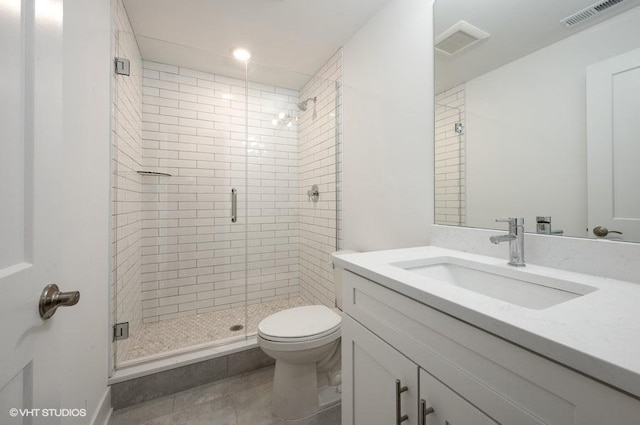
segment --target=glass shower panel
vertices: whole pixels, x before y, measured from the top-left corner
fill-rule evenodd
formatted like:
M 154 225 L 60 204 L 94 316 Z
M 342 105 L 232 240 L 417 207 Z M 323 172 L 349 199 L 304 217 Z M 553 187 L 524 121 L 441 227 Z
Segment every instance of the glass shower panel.
M 300 110 L 299 131 L 299 172 L 300 178 L 299 205 L 300 294 L 305 301 L 314 304 L 321 304 L 331 307 L 335 306 L 335 294 L 331 253 L 338 250 L 340 245 L 339 207 L 340 181 L 340 156 L 342 139 L 341 122 L 341 101 L 342 53 L 339 49 L 300 90 L 300 105 L 307 110 Z
M 283 309 L 317 303 L 334 306 L 333 273 L 330 254 L 336 250 L 336 160 L 338 96 L 337 82 L 329 78 L 329 68 L 336 69 L 336 63 L 332 62 L 314 76 L 277 68 L 251 63 L 248 70 L 249 89 L 248 102 L 249 107 L 247 149 L 248 171 L 248 210 L 247 313 L 249 333 L 256 332 L 258 323 L 267 316 Z M 307 196 L 313 185 L 317 185 L 318 195 Z
M 136 59 L 133 49 L 118 54 L 129 59 L 138 76 L 136 80 L 123 76 L 116 76 L 116 108 L 139 117 L 139 122 L 125 126 L 116 125 L 116 154 L 125 155 L 129 161 L 127 169 L 120 168 L 115 172 L 120 180 L 125 174 L 136 182 L 135 203 L 130 204 L 131 216 L 115 215 L 117 229 L 135 228 L 136 232 L 125 239 L 116 236 L 117 253 L 135 249 L 135 261 L 121 262 L 128 273 L 125 280 L 132 293 L 115 299 L 118 311 L 134 311 L 135 315 L 117 314 L 116 323 L 129 322 L 129 338 L 116 341 L 116 366 L 123 366 L 201 347 L 224 344 L 246 339 L 246 147 L 246 96 L 245 65 L 226 58 L 213 57 L 209 52 L 197 51 L 197 57 L 207 57 L 226 66 L 226 76 L 199 71 L 205 64 L 196 63 L 180 66 Z M 121 141 L 135 140 L 139 152 L 134 160 L 129 158 L 130 152 Z M 135 88 L 137 83 L 140 97 L 133 106 L 122 101 L 131 97 L 127 87 Z M 164 42 L 137 37 L 138 44 Z M 178 47 L 165 43 L 161 48 L 170 49 Z M 118 197 L 114 197 L 115 204 L 122 203 Z M 137 315 L 135 323 L 128 319 Z M 125 197 L 134 198 L 130 192 Z
M 141 257 L 142 223 L 141 211 L 142 199 L 142 176 L 136 172 L 141 169 L 142 156 L 142 62 L 131 27 L 114 28 L 114 57 L 121 57 L 130 59 L 130 74 L 126 76 L 113 75 L 112 94 L 112 182 L 111 195 L 112 199 L 111 282 L 111 319 L 113 324 L 119 326 L 113 333 L 136 335 L 140 332 L 142 325 Z M 112 347 L 110 363 L 114 367 L 131 354 L 135 343 L 133 339 L 119 339 Z M 123 25 L 126 21 L 118 19 L 116 24 Z M 121 8 L 122 4 L 117 2 L 115 8 Z M 118 9 L 116 13 L 121 14 L 122 10 Z
M 300 297 L 299 284 L 299 195 L 300 191 L 298 145 L 300 111 L 298 107 L 299 99 L 299 90 L 311 77 L 307 75 L 276 68 L 250 63 L 248 70 L 248 102 L 249 106 L 247 144 L 247 176 L 248 216 L 247 303 L 248 333 L 255 333 L 259 322 L 268 315 L 287 308 L 305 304 Z

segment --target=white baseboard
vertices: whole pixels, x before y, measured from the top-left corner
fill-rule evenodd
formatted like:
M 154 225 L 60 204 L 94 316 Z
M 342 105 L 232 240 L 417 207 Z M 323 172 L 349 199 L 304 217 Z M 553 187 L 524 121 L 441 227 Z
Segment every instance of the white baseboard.
M 108 425 L 109 420 L 111 416 L 113 410 L 111 407 L 111 388 L 112 387 L 108 386 L 105 391 L 98 405 L 94 415 L 90 423 L 92 425 Z

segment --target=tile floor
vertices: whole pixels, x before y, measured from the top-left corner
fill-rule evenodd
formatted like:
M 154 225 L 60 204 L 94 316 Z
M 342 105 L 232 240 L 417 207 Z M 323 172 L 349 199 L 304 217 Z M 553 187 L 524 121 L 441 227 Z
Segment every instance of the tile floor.
M 271 391 L 274 367 L 269 367 L 211 383 L 116 411 L 115 410 L 108 425 L 341 425 L 340 404 L 304 420 L 294 421 L 283 421 L 276 418 L 271 414 Z
M 267 316 L 281 310 L 310 304 L 300 297 L 296 297 L 246 306 L 248 323 L 244 324 L 245 307 L 241 307 L 179 318 L 170 320 L 143 324 L 137 335 L 131 335 L 135 340 L 130 350 L 121 361 L 127 361 L 160 354 L 199 345 L 244 335 L 244 329 L 239 332 L 229 331 L 231 326 L 237 324 L 245 325 L 246 330 L 249 334 L 257 332 L 258 323 Z

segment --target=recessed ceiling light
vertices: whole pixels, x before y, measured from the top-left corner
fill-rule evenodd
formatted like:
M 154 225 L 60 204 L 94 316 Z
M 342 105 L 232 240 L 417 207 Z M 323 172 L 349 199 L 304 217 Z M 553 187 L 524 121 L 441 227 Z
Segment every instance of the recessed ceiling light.
M 250 59 L 251 58 L 251 54 L 247 49 L 241 48 L 237 48 L 233 50 L 233 56 L 237 59 L 241 61 L 246 61 Z

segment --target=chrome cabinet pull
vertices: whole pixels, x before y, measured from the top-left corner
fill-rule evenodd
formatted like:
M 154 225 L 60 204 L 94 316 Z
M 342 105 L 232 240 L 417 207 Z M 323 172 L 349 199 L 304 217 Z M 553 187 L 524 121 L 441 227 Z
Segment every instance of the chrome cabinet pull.
M 402 425 L 400 424 L 408 419 L 408 415 L 402 415 L 401 410 L 401 394 L 409 390 L 407 386 L 402 386 L 400 380 L 396 378 L 396 425 Z
M 65 306 L 72 306 L 77 304 L 80 298 L 80 291 L 65 292 L 61 292 L 56 284 L 49 284 L 44 288 L 39 301 L 39 312 L 42 319 L 46 320 L 52 317 L 55 313 L 58 307 Z
M 435 412 L 433 407 L 429 407 L 427 408 L 425 399 L 421 399 L 420 404 L 420 410 L 419 425 L 426 425 L 426 416 Z
M 236 223 L 237 219 L 237 190 L 232 188 L 231 193 L 231 219 L 232 223 Z

